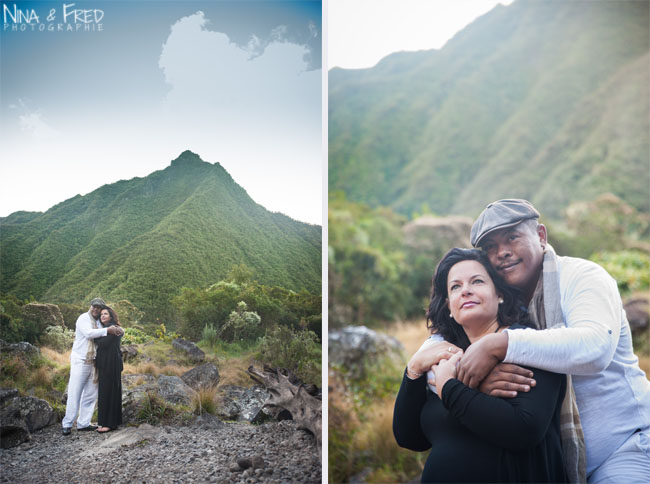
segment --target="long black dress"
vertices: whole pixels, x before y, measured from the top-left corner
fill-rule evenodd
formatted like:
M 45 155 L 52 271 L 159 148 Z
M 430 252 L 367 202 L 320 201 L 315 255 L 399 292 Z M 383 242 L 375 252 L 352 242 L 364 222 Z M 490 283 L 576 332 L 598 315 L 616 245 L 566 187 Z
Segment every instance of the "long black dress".
M 442 400 L 428 388 L 426 374 L 416 380 L 409 379 L 405 374 L 395 405 L 393 423 L 393 431 L 399 445 L 416 451 L 431 449 L 422 474 L 422 482 L 567 482 L 561 446 L 560 427 L 560 410 L 566 387 L 566 376 L 532 368 L 537 385 L 526 393 L 520 392 L 517 397 L 509 399 L 488 396 L 466 386 L 456 379 L 450 379 L 442 388 Z
M 97 346 L 96 357 L 96 366 L 98 373 L 98 425 L 115 429 L 122 423 L 122 395 L 121 374 L 123 367 L 120 345 L 120 337 L 109 334 L 104 337 L 96 338 L 95 342 Z

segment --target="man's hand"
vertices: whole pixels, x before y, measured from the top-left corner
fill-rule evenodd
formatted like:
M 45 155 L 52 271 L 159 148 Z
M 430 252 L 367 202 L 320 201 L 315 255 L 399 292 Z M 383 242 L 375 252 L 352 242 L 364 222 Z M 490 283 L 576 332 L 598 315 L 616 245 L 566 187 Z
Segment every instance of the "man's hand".
M 533 377 L 532 371 L 513 364 L 503 363 L 498 363 L 494 368 L 487 376 L 480 385 L 479 390 L 483 393 L 496 397 L 511 398 L 516 397 L 518 392 L 528 392 L 536 383 Z
M 459 352 L 463 353 L 461 349 L 454 345 L 444 341 L 433 343 L 427 345 L 426 343 L 413 355 L 408 364 L 407 367 L 410 371 L 420 374 L 424 374 L 430 370 L 432 366 L 437 364 L 443 359 L 450 359 L 455 353 Z
M 116 336 L 120 336 L 124 334 L 124 332 L 121 327 L 115 326 L 109 326 L 107 329 L 107 334 L 111 334 Z
M 477 388 L 485 378 L 490 371 L 501 361 L 506 357 L 508 338 L 506 332 L 489 334 L 472 344 L 468 347 L 459 364 L 457 377 L 462 383 L 471 388 Z

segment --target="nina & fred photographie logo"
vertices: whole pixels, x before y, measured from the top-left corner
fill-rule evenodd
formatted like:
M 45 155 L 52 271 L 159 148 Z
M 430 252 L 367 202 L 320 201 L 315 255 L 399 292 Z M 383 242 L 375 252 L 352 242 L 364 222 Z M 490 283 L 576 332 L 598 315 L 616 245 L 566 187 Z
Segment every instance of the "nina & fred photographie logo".
M 44 8 L 22 7 L 19 3 L 9 2 L 2 2 L 3 28 L 4 32 L 33 32 L 37 31 L 46 32 L 98 32 L 103 30 L 104 10 L 95 8 L 80 8 L 74 3 L 62 3 L 58 5 L 51 4 Z

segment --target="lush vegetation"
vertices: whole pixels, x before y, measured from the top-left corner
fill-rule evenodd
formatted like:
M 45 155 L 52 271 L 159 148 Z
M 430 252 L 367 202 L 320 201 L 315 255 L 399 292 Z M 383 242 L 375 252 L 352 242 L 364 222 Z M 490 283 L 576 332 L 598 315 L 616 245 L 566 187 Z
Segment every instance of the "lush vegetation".
M 312 331 L 304 329 L 296 330 L 286 326 L 277 326 L 266 334 L 259 342 L 256 355 L 257 359 L 275 368 L 285 368 L 294 372 L 302 381 L 320 386 L 321 377 L 322 345 L 317 335 Z
M 507 197 L 528 198 L 553 219 L 561 218 L 563 209 L 572 202 L 592 199 L 604 192 L 611 192 L 646 214 L 650 208 L 649 92 L 647 2 L 542 2 L 518 1 L 507 7 L 499 6 L 457 34 L 440 50 L 396 53 L 385 58 L 372 68 L 357 70 L 332 69 L 329 73 L 329 190 L 342 190 L 349 200 L 375 206 L 389 206 L 408 217 L 426 203 L 439 214 L 459 213 L 474 216 L 490 201 Z
M 77 196 L 52 207 L 48 212 L 26 216 L 22 211 L 0 219 L 0 288 L 22 300 L 34 298 L 42 302 L 82 304 L 97 296 L 113 301 L 128 299 L 144 313 L 144 321 L 156 323 L 173 321 L 176 315 L 171 300 L 180 293 L 181 288 L 205 286 L 225 278 L 234 266 L 245 263 L 260 284 L 281 286 L 293 290 L 319 292 L 321 287 L 321 227 L 297 222 L 281 214 L 269 212 L 254 202 L 220 165 L 203 162 L 196 154 L 186 151 L 167 168 L 147 176 L 104 186 L 85 196 Z
M 395 321 L 424 315 L 430 293 L 430 282 L 437 262 L 448 249 L 454 246 L 468 246 L 469 225 L 461 226 L 455 218 L 429 217 L 437 223 L 420 238 L 425 238 L 429 245 L 422 245 L 411 235 L 414 222 L 396 214 L 386 207 L 371 208 L 366 205 L 345 201 L 339 192 L 330 197 L 328 221 L 329 225 L 328 269 L 329 275 L 329 324 L 331 328 L 349 324 L 363 324 L 376 327 Z M 582 202 L 570 205 L 565 219 L 557 222 L 548 222 L 549 241 L 560 255 L 589 258 L 603 265 L 617 280 L 623 296 L 628 296 L 631 292 L 647 290 L 650 286 L 650 245 L 647 241 L 649 217 L 608 193 L 589 203 Z M 460 228 L 465 234 L 457 234 Z
M 321 329 L 321 296 L 304 290 L 297 292 L 277 286 L 268 286 L 249 280 L 238 279 L 231 274 L 230 280 L 223 280 L 206 288 L 183 288 L 179 296 L 174 299 L 174 305 L 181 317 L 179 332 L 184 336 L 195 341 L 204 338 L 204 332 L 213 328 L 218 338 L 228 342 L 243 340 L 254 340 L 262 336 L 269 330 L 278 325 L 286 326 L 295 329 L 308 329 L 315 332 L 320 339 Z

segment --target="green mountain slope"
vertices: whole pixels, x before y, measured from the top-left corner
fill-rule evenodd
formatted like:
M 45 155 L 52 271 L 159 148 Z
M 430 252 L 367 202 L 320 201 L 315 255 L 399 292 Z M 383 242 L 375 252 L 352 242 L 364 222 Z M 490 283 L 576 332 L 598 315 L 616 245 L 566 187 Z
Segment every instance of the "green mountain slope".
M 206 286 L 224 278 L 232 266 L 243 263 L 252 269 L 260 283 L 319 292 L 321 285 L 321 227 L 295 221 L 284 215 L 270 212 L 254 202 L 218 163 L 212 164 L 202 161 L 197 154 L 185 151 L 165 169 L 148 176 L 106 185 L 85 196 L 78 196 L 57 205 L 44 213 L 17 212 L 0 220 L 0 263 L 2 291 L 12 293 L 21 298 L 32 296 L 42 301 L 61 302 L 86 301 L 97 294 L 114 301 L 125 297 L 147 312 L 167 309 L 170 298 L 184 286 Z
M 342 190 L 350 200 L 376 205 L 387 205 L 407 215 L 426 204 L 437 213 L 477 214 L 489 200 L 515 196 L 527 197 L 544 209 L 545 215 L 558 218 L 568 202 L 591 199 L 604 191 L 615 193 L 641 211 L 650 211 L 650 150 L 648 144 L 648 87 L 650 83 L 648 1 L 544 2 L 520 0 L 507 7 L 499 6 L 461 31 L 440 50 L 392 54 L 372 68 L 361 70 L 332 69 L 329 74 L 329 190 Z

